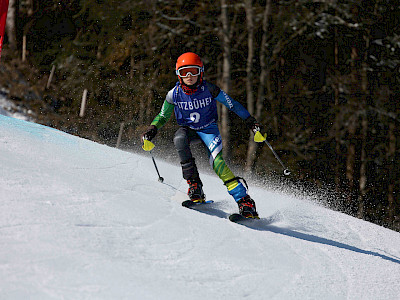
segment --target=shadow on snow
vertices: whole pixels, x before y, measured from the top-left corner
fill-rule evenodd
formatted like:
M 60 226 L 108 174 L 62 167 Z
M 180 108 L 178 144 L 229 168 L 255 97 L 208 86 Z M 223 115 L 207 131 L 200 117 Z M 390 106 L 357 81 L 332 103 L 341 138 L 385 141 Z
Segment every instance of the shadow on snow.
M 276 213 L 266 218 L 262 218 L 259 220 L 246 220 L 242 222 L 237 222 L 241 225 L 254 230 L 262 231 L 266 231 L 287 236 L 306 241 L 335 247 L 362 254 L 378 257 L 388 261 L 400 264 L 400 258 L 396 258 L 375 252 L 361 249 L 350 245 L 314 235 L 300 232 L 290 229 L 272 225 L 272 223 L 279 221 L 282 217 L 280 212 L 276 212 Z M 230 214 L 218 209 L 218 203 L 196 207 L 193 209 L 206 214 L 216 216 L 220 218 L 228 219 Z

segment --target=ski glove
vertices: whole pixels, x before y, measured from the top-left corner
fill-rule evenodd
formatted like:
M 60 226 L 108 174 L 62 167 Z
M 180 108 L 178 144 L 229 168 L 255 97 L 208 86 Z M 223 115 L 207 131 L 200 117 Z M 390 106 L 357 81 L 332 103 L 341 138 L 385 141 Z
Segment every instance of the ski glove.
M 261 143 L 265 141 L 266 139 L 266 134 L 262 135 L 260 131 L 261 130 L 261 126 L 254 117 L 250 116 L 245 121 L 248 128 L 253 131 L 254 135 L 254 141 L 258 143 Z
M 247 127 L 255 133 L 261 130 L 261 126 L 253 116 L 250 116 L 245 120 Z
M 156 135 L 158 131 L 157 127 L 154 125 L 150 125 L 147 129 L 147 130 L 142 136 L 142 141 L 145 140 L 151 141 Z

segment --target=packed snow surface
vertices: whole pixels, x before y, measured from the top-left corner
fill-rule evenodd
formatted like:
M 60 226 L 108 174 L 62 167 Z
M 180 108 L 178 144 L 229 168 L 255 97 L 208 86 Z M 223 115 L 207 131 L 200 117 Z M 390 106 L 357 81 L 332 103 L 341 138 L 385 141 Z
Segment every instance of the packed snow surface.
M 40 125 L 0 115 L 0 158 L 1 162 L 0 189 L 0 299 L 375 299 L 400 299 L 400 233 L 321 207 L 309 200 L 295 195 L 257 187 L 250 182 L 250 194 L 256 201 L 261 220 L 242 225 L 230 222 L 226 217 L 238 208 L 215 175 L 202 174 L 206 195 L 216 202 L 195 211 L 182 207 L 181 202 L 186 199 L 187 185 L 181 178 L 181 168 L 156 157 L 158 167 L 165 181 L 160 184 L 149 153 L 139 155 L 111 148 Z M 152 151 L 157 155 L 157 147 Z

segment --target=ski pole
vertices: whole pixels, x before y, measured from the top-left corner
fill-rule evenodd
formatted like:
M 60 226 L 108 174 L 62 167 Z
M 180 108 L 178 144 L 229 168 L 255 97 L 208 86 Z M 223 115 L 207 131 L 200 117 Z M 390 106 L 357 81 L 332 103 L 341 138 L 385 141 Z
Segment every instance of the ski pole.
M 258 130 L 255 132 L 254 141 L 257 142 L 265 142 L 268 146 L 276 158 L 283 168 L 284 169 L 283 172 L 285 176 L 287 176 L 291 174 L 291 171 L 287 168 L 274 150 L 270 143 L 266 140 L 266 133 L 264 137 Z
M 149 151 L 154 165 L 157 172 L 159 178 L 158 179 L 159 182 L 163 183 L 164 179 L 165 178 L 161 177 L 157 166 L 153 155 L 151 151 Z
M 283 168 L 284 170 L 283 172 L 285 176 L 287 176 L 291 174 L 290 170 L 286 168 L 286 167 L 283 163 L 282 161 L 272 147 L 270 143 L 266 140 L 264 142 L 266 143 L 274 155 L 275 157 L 279 162 Z
M 143 144 L 142 146 L 143 150 L 144 150 L 150 153 L 152 160 L 158 175 L 158 181 L 162 183 L 163 183 L 164 179 L 165 178 L 161 177 L 156 163 L 153 155 L 151 151 L 155 146 L 153 143 L 146 139 L 143 139 Z

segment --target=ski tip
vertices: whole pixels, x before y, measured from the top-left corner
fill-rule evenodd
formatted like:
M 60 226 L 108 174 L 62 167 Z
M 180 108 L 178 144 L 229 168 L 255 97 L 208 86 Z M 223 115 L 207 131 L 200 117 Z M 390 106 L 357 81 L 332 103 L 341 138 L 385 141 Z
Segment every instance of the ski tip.
M 182 206 L 187 207 L 193 207 L 199 205 L 206 204 L 210 204 L 215 202 L 212 200 L 207 200 L 200 202 L 195 202 L 191 200 L 187 200 L 182 202 Z
M 237 222 L 246 219 L 243 216 L 237 213 L 236 213 L 229 215 L 229 220 L 233 222 Z
M 196 204 L 190 200 L 187 200 L 182 202 L 182 206 L 186 207 L 190 207 Z
M 229 215 L 229 220 L 233 222 L 248 221 L 254 220 L 258 220 L 261 219 L 257 216 L 258 217 L 245 217 L 240 214 L 236 213 Z

